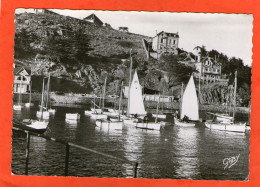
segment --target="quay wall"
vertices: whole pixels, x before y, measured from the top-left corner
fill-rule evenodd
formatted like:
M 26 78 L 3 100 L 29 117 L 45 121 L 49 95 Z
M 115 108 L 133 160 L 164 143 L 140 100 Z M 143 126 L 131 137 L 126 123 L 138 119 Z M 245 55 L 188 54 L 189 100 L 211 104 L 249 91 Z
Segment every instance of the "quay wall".
M 93 101 L 93 98 L 85 96 L 83 96 L 79 94 L 68 94 L 64 95 L 50 94 L 50 98 L 52 103 L 63 104 L 91 104 L 91 101 Z M 212 111 L 219 112 L 223 112 L 226 110 L 225 106 L 221 105 L 200 105 L 199 108 L 203 111 L 209 111 L 214 112 Z M 179 102 L 163 102 L 165 103 L 160 103 L 160 104 L 159 108 L 162 109 L 163 107 L 164 111 L 171 110 L 175 110 L 179 109 Z M 109 98 L 106 98 L 105 106 L 109 107 L 112 106 L 116 105 L 116 109 L 119 104 L 118 98 L 117 100 Z M 144 104 L 146 109 L 156 109 L 157 107 L 157 103 L 159 102 L 153 101 L 145 101 Z M 41 94 L 32 93 L 32 102 L 40 102 L 41 100 Z M 241 113 L 248 113 L 250 112 L 249 108 L 245 107 L 236 107 L 236 112 Z M 24 93 L 26 94 L 22 94 L 22 102 L 25 103 L 29 101 L 29 94 Z M 126 109 L 127 107 L 127 99 L 123 99 L 122 102 L 122 109 Z M 18 94 L 14 94 L 13 100 L 15 103 L 18 99 Z M 96 104 L 99 104 L 99 99 L 96 99 Z

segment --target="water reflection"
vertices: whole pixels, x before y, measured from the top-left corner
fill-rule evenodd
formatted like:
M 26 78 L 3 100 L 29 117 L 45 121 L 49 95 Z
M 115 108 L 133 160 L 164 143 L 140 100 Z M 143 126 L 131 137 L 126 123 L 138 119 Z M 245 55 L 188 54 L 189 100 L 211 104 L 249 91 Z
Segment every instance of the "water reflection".
M 195 178 L 200 174 L 199 169 L 199 165 L 200 163 L 198 155 L 198 149 L 199 129 L 197 128 L 191 127 L 183 128 L 179 127 L 175 127 L 176 131 L 176 138 L 174 146 L 175 146 L 175 151 L 176 173 L 178 176 L 178 178 L 190 179 L 194 179 Z
M 124 125 L 122 130 L 110 130 L 99 129 L 95 127 L 95 122 L 88 117 L 84 116 L 84 112 L 85 106 L 77 107 L 55 106 L 56 114 L 49 121 L 49 127 L 46 133 L 47 135 L 84 146 L 107 154 L 137 162 L 139 162 L 138 177 L 143 178 L 201 179 L 222 180 L 244 180 L 249 172 L 248 168 L 249 162 L 249 134 L 230 133 L 194 127 L 189 128 L 173 127 L 165 130 L 161 132 L 157 131 L 137 129 L 135 127 Z M 123 177 L 131 177 L 133 167 L 128 164 L 112 160 L 102 156 L 72 148 L 71 147 L 69 171 L 69 175 L 76 176 Z M 44 140 L 34 136 L 31 140 L 31 149 L 29 165 L 29 174 L 36 175 L 64 175 L 64 154 L 65 148 L 63 145 Z M 14 133 L 13 137 L 12 166 L 12 172 L 16 174 L 23 174 L 24 169 L 26 137 L 24 134 Z M 14 119 L 20 119 L 29 118 L 36 119 L 36 111 L 39 107 L 34 107 L 20 111 L 14 111 Z M 239 155 L 240 155 L 238 162 L 228 170 L 224 170 L 223 163 L 224 158 Z M 65 121 L 65 112 L 74 113 L 80 113 L 81 117 L 79 121 L 71 123 Z M 170 117 L 168 122 L 172 122 Z

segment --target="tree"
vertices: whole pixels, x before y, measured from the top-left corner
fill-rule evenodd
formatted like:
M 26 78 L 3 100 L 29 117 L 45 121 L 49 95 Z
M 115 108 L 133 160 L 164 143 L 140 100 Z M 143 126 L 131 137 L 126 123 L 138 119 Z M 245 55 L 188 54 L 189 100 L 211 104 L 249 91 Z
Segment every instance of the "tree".
M 167 56 L 162 56 L 160 60 L 160 64 L 159 65 L 161 69 L 167 72 L 169 72 L 169 78 L 170 84 L 174 85 L 179 84 L 182 82 L 186 82 L 185 83 L 189 80 L 190 76 L 195 69 L 193 67 L 189 66 L 187 66 L 178 62 L 178 56 L 174 55 L 171 55 Z

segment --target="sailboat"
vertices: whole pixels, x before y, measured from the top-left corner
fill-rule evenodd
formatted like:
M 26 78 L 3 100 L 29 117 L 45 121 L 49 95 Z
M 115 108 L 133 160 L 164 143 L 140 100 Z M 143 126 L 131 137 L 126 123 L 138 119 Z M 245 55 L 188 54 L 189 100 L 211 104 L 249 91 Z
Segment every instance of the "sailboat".
M 103 109 L 104 111 L 105 100 L 106 88 L 106 84 L 107 78 L 106 76 L 105 81 L 103 87 L 103 97 L 100 97 L 100 106 L 102 103 L 102 107 L 98 106 L 96 106 L 100 108 L 98 109 L 91 110 L 93 111 L 90 115 L 91 118 L 96 120 L 99 119 L 105 119 L 107 118 L 107 114 L 104 114 Z M 94 102 L 94 107 L 96 107 L 95 103 Z
M 136 70 L 131 84 L 130 90 L 129 98 L 129 107 L 128 111 L 130 118 L 128 119 L 124 119 L 124 123 L 133 125 L 133 124 L 138 128 L 146 129 L 151 130 L 160 130 L 162 126 L 166 125 L 162 122 L 160 122 L 158 123 L 157 121 L 153 122 L 144 122 L 140 122 L 139 123 L 137 118 L 131 118 L 135 116 L 137 116 L 142 119 L 147 113 L 145 110 L 142 94 L 142 89 L 138 79 L 137 72 Z
M 123 87 L 123 83 L 122 81 L 121 88 L 119 104 L 119 108 L 117 118 L 113 118 L 109 117 L 105 120 L 99 119 L 100 120 L 96 120 L 96 126 L 102 129 L 117 130 L 122 130 L 123 126 L 123 121 L 121 117 L 121 109 L 122 97 Z
M 15 110 L 20 111 L 22 108 L 22 100 L 21 87 L 21 83 L 20 85 L 18 99 L 18 100 L 17 104 L 14 104 L 13 106 L 13 110 Z
M 131 125 L 135 125 L 138 121 L 137 117 L 142 117 L 146 115 L 146 111 L 145 110 L 143 101 L 142 94 L 141 86 L 140 86 L 136 70 L 135 73 L 131 85 L 130 83 L 128 102 L 128 116 L 124 118 L 124 123 L 127 124 Z
M 216 114 L 213 119 L 213 120 L 205 122 L 205 126 L 210 129 L 223 131 L 238 132 L 245 132 L 246 130 L 246 123 L 235 123 L 235 118 L 236 102 L 236 98 L 237 80 L 237 71 L 235 72 L 234 89 L 233 107 L 233 116 L 231 122 L 230 120 L 222 121 L 218 121 L 216 118 Z M 232 116 L 227 116 L 230 117 Z
M 27 103 L 25 103 L 25 107 L 30 107 L 35 105 L 31 102 L 31 96 L 32 84 L 32 80 L 30 83 L 30 89 L 29 98 L 29 102 Z
M 156 114 L 152 114 L 153 117 L 156 118 L 162 119 L 166 119 L 166 115 L 164 114 L 158 114 L 158 110 L 157 108 L 157 113 Z M 161 98 L 159 95 L 157 107 L 158 109 L 160 102 L 160 98 Z M 163 109 L 163 103 L 162 105 L 162 111 Z
M 49 123 L 47 121 L 43 120 L 43 112 L 45 111 L 41 110 L 41 115 L 39 120 L 25 119 L 22 121 L 22 123 L 17 122 L 13 121 L 13 123 L 14 127 L 18 127 L 24 129 L 24 130 L 28 130 L 36 133 L 44 133 L 46 130 Z M 44 89 L 44 78 L 43 80 L 43 91 Z M 43 100 L 43 94 L 42 96 L 42 102 Z
M 49 114 L 54 115 L 56 111 L 56 110 L 51 108 L 51 103 L 49 95 L 50 91 L 50 73 L 49 72 L 47 87 L 46 100 L 46 104 L 47 112 L 48 110 Z M 49 103 L 49 107 L 48 105 Z
M 199 121 L 199 112 L 198 99 L 195 86 L 193 75 L 191 75 L 191 76 L 184 92 L 181 100 L 180 111 L 180 119 L 177 119 L 177 117 L 174 117 L 174 121 L 176 126 L 192 127 L 195 126 L 196 122 Z
M 44 105 L 44 98 L 46 90 L 43 88 L 45 88 L 44 79 L 43 77 L 43 81 L 42 94 L 41 105 L 39 106 L 40 108 L 40 110 L 36 112 L 36 115 L 38 118 L 49 119 L 49 111 L 47 111 L 47 109 Z
M 148 122 L 148 118 L 147 115 L 144 119 L 143 117 L 143 122 L 137 122 L 136 124 L 136 128 L 138 128 L 150 130 L 156 130 L 160 131 L 164 126 L 165 128 L 166 123 L 162 121 L 160 122 L 158 122 L 158 117 L 159 113 L 158 115 L 160 100 L 161 99 L 158 99 L 157 108 L 155 116 L 155 122 Z M 160 98 L 160 94 L 159 97 Z

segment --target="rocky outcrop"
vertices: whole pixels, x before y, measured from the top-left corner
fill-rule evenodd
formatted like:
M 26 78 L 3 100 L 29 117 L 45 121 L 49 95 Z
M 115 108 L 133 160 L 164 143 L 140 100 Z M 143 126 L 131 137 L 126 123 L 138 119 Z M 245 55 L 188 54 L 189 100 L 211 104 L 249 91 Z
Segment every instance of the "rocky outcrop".
M 202 104 L 220 104 L 224 105 L 227 103 L 233 102 L 233 86 L 231 85 L 227 86 L 220 84 L 210 84 L 212 85 L 208 85 L 202 86 L 200 97 L 199 97 L 201 105 Z

